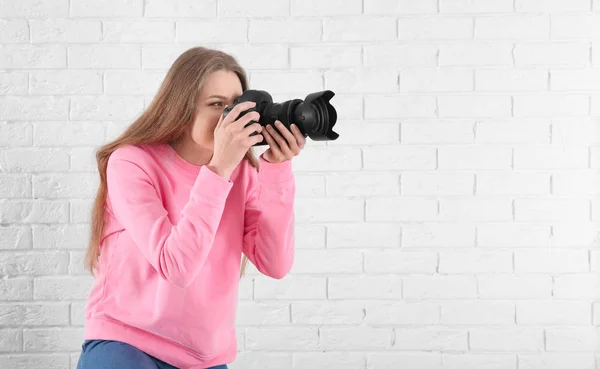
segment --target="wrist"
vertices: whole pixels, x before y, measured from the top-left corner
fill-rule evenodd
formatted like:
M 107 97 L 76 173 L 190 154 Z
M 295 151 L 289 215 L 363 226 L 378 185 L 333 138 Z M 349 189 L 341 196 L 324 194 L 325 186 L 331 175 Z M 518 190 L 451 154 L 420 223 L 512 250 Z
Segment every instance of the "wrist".
M 207 164 L 208 169 L 209 169 L 218 175 L 228 180 L 229 180 L 232 173 L 232 171 L 228 169 L 221 164 L 220 163 L 212 161 Z

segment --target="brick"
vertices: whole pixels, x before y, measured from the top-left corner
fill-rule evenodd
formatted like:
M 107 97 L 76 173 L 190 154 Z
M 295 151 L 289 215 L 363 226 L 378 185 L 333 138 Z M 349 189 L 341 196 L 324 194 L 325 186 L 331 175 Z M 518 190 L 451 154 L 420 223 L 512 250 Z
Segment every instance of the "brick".
M 512 172 L 503 172 L 496 172 L 478 173 L 476 181 L 476 194 L 486 196 L 504 195 L 523 196 L 536 196 L 549 195 L 551 179 L 550 174 L 544 173 Z
M 587 69 L 570 69 L 550 70 L 550 78 L 551 84 L 550 89 L 554 91 L 589 91 L 594 90 L 597 85 L 600 81 L 600 72 L 595 70 L 585 68 Z
M 0 106 L 4 106 L 0 113 L 0 119 L 5 120 L 49 120 L 66 119 L 68 116 L 68 110 L 69 102 L 68 98 L 63 97 L 45 96 L 0 96 Z
M 16 328 L 0 328 L 0 352 L 18 352 L 23 350 L 23 334 L 21 330 Z
M 37 46 L 39 45 L 24 45 L 8 44 L 0 47 L 0 69 L 42 69 L 65 68 L 67 65 L 67 59 L 66 48 L 61 45 Z
M 33 176 L 32 180 L 33 188 L 33 194 L 35 198 L 47 198 L 56 199 L 76 197 L 91 197 L 95 194 L 95 190 L 98 185 L 98 179 L 96 175 L 86 174 L 40 174 Z
M 356 199 L 326 198 L 318 199 L 306 199 L 301 203 L 297 203 L 297 218 L 298 222 L 303 223 L 341 221 L 362 221 L 364 216 L 364 204 L 363 200 Z
M 70 167 L 71 171 L 76 172 L 96 172 L 97 168 L 96 167 L 95 152 L 95 148 L 83 147 L 79 147 L 75 148 L 72 148 L 70 152 Z M 107 134 L 105 139 L 110 139 Z
M 69 15 L 69 0 L 52 0 L 48 1 L 26 0 L 28 1 L 11 2 L 3 2 L 0 6 L 0 13 L 5 17 L 41 18 L 54 17 L 65 17 Z
M 81 342 L 83 335 L 83 328 L 39 328 L 37 329 L 24 329 L 23 333 L 24 351 L 63 351 L 71 349 L 75 347 L 81 346 Z
M 366 273 L 382 273 L 407 274 L 428 274 L 435 273 L 438 265 L 438 260 L 437 253 L 428 251 L 414 251 L 392 250 L 382 250 L 380 251 L 370 250 L 364 252 L 364 269 Z
M 282 325 L 290 323 L 290 304 L 285 302 L 271 302 L 249 301 L 239 303 L 239 313 L 236 321 L 240 326 L 263 325 Z
M 122 44 L 133 43 L 171 43 L 175 38 L 175 26 L 173 21 L 159 21 L 155 20 L 141 21 L 103 21 L 103 41 L 109 43 L 118 43 Z
M 134 45 L 74 45 L 68 47 L 68 64 L 69 68 L 78 69 L 136 69 L 141 67 L 141 57 L 140 46 Z
M 439 304 L 432 302 L 400 302 L 378 301 L 369 301 L 364 304 L 365 308 L 364 322 L 370 325 L 432 325 L 439 324 L 440 314 L 440 309 Z
M 327 19 L 323 19 L 323 41 L 330 42 L 348 42 L 387 41 L 394 40 L 397 36 L 397 26 L 396 19 L 391 17 L 356 17 L 336 19 L 337 18 Z
M 437 0 L 424 0 L 416 2 L 409 0 L 364 0 L 364 14 L 426 14 L 437 13 Z
M 556 173 L 552 175 L 552 194 L 560 196 L 575 196 L 579 197 L 584 196 L 593 196 L 597 193 L 597 189 L 600 184 L 600 177 L 593 171 L 568 171 L 570 172 Z
M 290 15 L 290 5 L 288 1 L 284 2 L 272 3 L 266 0 L 253 0 L 246 2 L 240 3 L 234 0 L 219 0 L 219 4 L 217 10 L 218 16 L 223 17 L 277 17 Z
M 343 368 L 348 369 L 361 369 L 365 367 L 366 361 L 363 353 L 339 352 L 324 351 L 322 352 L 299 352 L 293 354 L 293 360 L 292 369 L 309 369 L 321 366 L 330 367 L 334 367 L 338 365 Z M 264 364 L 261 368 L 266 368 Z M 278 366 L 283 368 L 285 366 Z
M 594 352 L 597 350 L 598 338 L 598 327 L 586 326 L 588 327 L 551 327 L 546 329 L 546 350 L 550 352 Z
M 364 303 L 357 301 L 332 301 L 314 302 L 310 301 L 302 302 L 298 301 L 291 304 L 291 321 L 293 324 L 312 325 L 319 325 L 323 324 L 328 325 L 352 325 L 362 323 L 365 315 Z
M 102 41 L 102 23 L 98 20 L 55 18 L 51 19 L 30 20 L 31 37 L 32 43 L 94 43 Z
M 501 275 L 481 275 L 477 277 L 478 281 L 478 293 L 480 298 L 487 299 L 537 299 L 550 298 L 552 295 L 552 277 L 545 275 L 523 275 L 503 274 Z
M 335 91 L 343 91 L 346 93 L 370 93 L 393 92 L 398 91 L 398 72 L 392 69 L 386 68 L 350 68 L 348 69 L 338 69 L 325 71 L 324 76 L 325 84 L 325 88 Z
M 399 123 L 393 122 L 370 122 L 358 121 L 354 122 L 345 120 L 343 125 L 336 125 L 333 130 L 338 133 L 344 140 L 331 141 L 327 142 L 327 146 L 330 147 L 352 145 L 383 145 L 396 144 L 400 142 L 400 132 Z
M 318 328 L 312 327 L 251 327 L 246 329 L 246 345 L 248 350 L 271 350 L 275 349 L 277 351 L 298 350 L 300 349 L 304 351 L 310 350 L 314 350 L 318 347 L 319 335 Z
M 215 17 L 217 14 L 217 0 L 207 0 L 199 2 L 194 0 L 146 0 L 144 8 L 144 16 L 150 18 L 202 18 Z
M 347 196 L 394 196 L 399 194 L 399 179 L 398 175 L 386 173 L 370 173 L 363 172 L 359 173 L 339 173 L 330 175 L 326 177 L 326 187 L 327 195 L 332 197 Z
M 39 147 L 50 147 L 58 145 L 64 146 L 79 145 L 99 145 L 104 142 L 105 130 L 103 125 L 93 122 L 70 122 L 66 123 L 58 122 L 34 122 L 33 124 L 35 133 L 34 138 L 34 144 Z
M 400 91 L 405 92 L 449 92 L 472 91 L 474 84 L 473 72 L 471 69 L 457 68 L 412 68 L 410 69 L 402 69 L 400 72 Z
M 406 146 L 400 147 L 385 147 L 376 147 L 363 149 L 363 161 L 365 170 L 433 170 L 436 166 L 436 153 L 434 148 L 428 147 L 410 147 Z
M 365 97 L 365 118 L 370 119 L 384 119 L 407 118 L 428 118 L 436 116 L 436 101 L 434 96 L 410 96 L 390 94 L 383 94 L 375 95 L 371 94 Z
M 25 175 L 21 174 L 0 174 L 0 196 L 4 198 L 25 198 L 30 197 L 32 192 L 31 187 L 31 181 L 29 177 Z
M 375 368 L 381 368 L 392 367 L 395 365 L 399 365 L 402 367 L 429 368 L 442 368 L 442 360 L 439 353 L 429 352 L 393 352 L 389 351 L 387 352 L 373 352 L 367 353 L 367 360 L 368 366 Z
M 585 222 L 558 224 L 553 225 L 552 232 L 551 245 L 554 247 L 569 247 L 567 248 L 578 247 L 586 248 L 596 243 L 596 225 L 591 221 L 585 221 Z
M 519 68 L 532 66 L 539 67 L 567 66 L 572 68 L 585 66 L 589 65 L 590 55 L 590 44 L 585 42 L 559 43 L 539 43 L 532 42 L 528 43 L 519 43 L 514 46 L 514 54 L 515 66 Z
M 573 39 L 577 40 L 586 39 L 595 39 L 600 32 L 600 28 L 595 21 L 595 18 L 593 14 L 562 14 L 558 13 L 551 15 L 551 35 L 552 39 L 563 40 L 568 40 Z
M 33 286 L 32 282 L 30 278 L 16 277 L 18 278 L 9 278 L 5 277 L 0 280 L 0 301 L 14 301 L 31 300 L 33 296 Z
M 517 350 L 520 352 L 535 352 L 543 350 L 544 344 L 544 334 L 543 329 L 539 328 L 511 327 L 488 328 L 474 328 L 469 331 L 469 339 L 470 349 L 474 352 L 486 351 L 489 352 L 508 352 Z
M 498 354 L 484 353 L 442 353 L 441 359 L 442 359 L 445 368 L 450 369 L 475 369 L 487 366 L 509 369 L 517 369 L 517 356 L 513 353 L 502 353 Z
M 597 292 L 596 288 L 598 283 L 597 275 L 593 274 L 581 274 L 579 275 L 570 275 L 558 276 L 554 278 L 553 296 L 565 299 L 593 299 L 597 296 Z M 580 316 L 581 320 L 579 323 L 566 323 L 569 324 L 588 324 L 590 319 L 583 319 L 583 316 Z M 581 307 L 582 311 L 585 308 Z M 585 306 L 588 308 L 587 303 Z
M 516 303 L 516 323 L 520 325 L 576 325 L 589 324 L 589 319 L 591 312 L 591 305 L 585 302 L 571 301 L 537 300 L 539 301 L 521 301 Z
M 500 69 L 492 68 L 490 69 L 479 69 L 475 71 L 475 90 L 480 91 L 490 91 L 494 92 L 499 91 L 507 92 L 518 91 L 548 91 L 549 80 L 548 71 L 539 69 Z
M 4 303 L 0 304 L 0 324 L 7 325 L 37 326 L 56 325 L 69 325 L 69 304 L 60 302 L 62 303 L 34 303 L 8 304 Z
M 64 150 L 53 148 L 16 148 L 14 149 L 5 149 L 2 156 L 0 156 L 0 166 L 7 172 L 41 172 L 64 171 L 68 170 L 69 162 L 68 153 Z
M 17 72 L 0 72 L 0 95 L 17 95 L 26 94 L 28 91 L 28 77 L 27 73 Z
M 404 196 L 468 196 L 473 194 L 475 178 L 472 174 L 458 173 L 430 172 L 407 172 L 401 176 L 401 194 Z
M 153 96 L 157 92 L 165 77 L 165 73 L 157 71 L 129 71 L 125 72 L 119 71 L 107 71 L 104 75 L 104 85 L 106 95 L 132 95 Z
M 64 201 L 46 200 L 42 198 L 37 200 L 0 200 L 0 223 L 4 224 L 11 223 L 21 224 L 42 223 L 66 223 L 68 220 L 68 203 Z
M 585 144 L 592 145 L 596 143 L 597 141 L 595 134 L 600 128 L 600 124 L 593 119 L 582 119 L 577 118 L 573 119 L 556 119 L 552 121 L 552 143 L 555 144 L 567 145 L 572 144 Z
M 360 251 L 352 250 L 341 250 L 300 250 L 296 252 L 294 265 L 291 272 L 295 275 L 306 274 L 314 275 L 317 274 L 338 274 L 361 273 L 363 269 L 363 255 Z
M 407 67 L 418 67 L 437 66 L 438 52 L 438 46 L 427 44 L 408 44 L 406 45 L 367 45 L 363 46 L 364 50 L 364 66 L 369 67 L 392 67 L 396 68 Z
M 291 16 L 335 16 L 356 15 L 360 15 L 362 12 L 362 1 L 356 0 L 334 0 L 326 2 L 315 0 L 291 0 Z
M 515 10 L 518 12 L 586 12 L 591 10 L 590 2 L 585 0 L 570 0 L 568 3 L 560 0 L 547 0 L 543 1 L 535 0 L 515 0 Z
M 34 300 L 38 300 L 59 301 L 67 299 L 71 299 L 84 300 L 88 298 L 89 291 L 93 283 L 93 279 L 89 276 L 56 276 L 54 277 L 38 277 L 34 279 L 33 294 Z
M 356 275 L 354 276 L 333 276 L 328 278 L 328 283 L 327 288 L 328 294 L 327 296 L 329 300 L 372 300 L 374 299 L 397 300 L 402 298 L 403 290 L 403 283 L 401 277 L 390 275 L 391 276 Z
M 70 120 L 93 120 L 112 119 L 116 117 L 120 119 L 132 119 L 142 112 L 143 106 L 143 99 L 137 97 L 127 96 L 102 96 L 96 97 L 78 96 L 71 99 Z
M 334 105 L 337 111 L 337 117 L 338 121 L 347 120 L 345 119 L 352 120 L 362 119 L 364 116 L 364 104 L 362 95 L 352 94 L 343 94 L 343 92 L 335 95 L 330 102 Z M 338 128 L 336 126 L 334 130 Z
M 69 216 L 70 223 L 79 223 L 88 224 L 90 221 L 91 212 L 93 201 L 91 197 L 84 199 L 75 199 L 70 201 L 70 212 Z
M 56 95 L 101 94 L 103 90 L 102 73 L 95 71 L 83 71 L 61 70 L 62 71 L 42 72 L 32 72 L 30 75 L 30 93 L 33 95 Z
M 311 19 L 292 20 L 288 19 L 283 20 L 273 19 L 251 19 L 249 25 L 249 29 L 245 27 L 243 22 L 236 20 L 230 25 L 228 23 L 229 28 L 222 33 L 213 33 L 213 31 L 205 30 L 202 26 L 202 31 L 207 32 L 214 35 L 214 40 L 222 41 L 224 37 L 230 42 L 245 42 L 246 29 L 248 29 L 247 33 L 249 42 L 256 43 L 307 43 L 320 42 L 322 37 L 322 22 Z M 277 33 L 272 31 L 277 29 Z M 239 27 L 244 25 L 243 29 Z M 218 23 L 222 24 L 223 20 Z M 244 36 L 243 40 L 240 36 Z
M 326 277 L 302 276 L 297 276 L 293 275 L 281 280 L 277 280 L 266 278 L 260 278 L 255 281 L 255 286 L 254 299 L 259 300 L 322 300 L 326 298 Z
M 325 196 L 325 179 L 323 176 L 308 174 L 296 174 L 296 183 L 299 185 L 295 194 L 299 197 L 320 197 Z
M 9 253 L 4 253 L 0 254 L 0 259 L 2 262 L 0 268 L 0 275 L 7 276 L 24 276 L 49 275 L 66 274 L 68 265 L 68 254 L 61 252 L 13 252 Z
M 407 224 L 402 227 L 402 248 L 434 248 L 457 247 L 471 247 L 475 246 L 475 226 L 467 222 L 458 222 L 453 224 L 445 223 L 423 223 L 417 224 L 411 223 Z
M 522 223 L 489 223 L 487 224 L 481 224 L 477 225 L 478 246 L 483 247 L 546 247 L 550 245 L 551 229 L 549 226 L 536 224 Z
M 289 51 L 290 55 L 290 67 L 295 68 L 349 68 L 361 66 L 362 62 L 361 50 L 360 46 L 339 46 L 291 46 Z
M 443 144 L 466 143 L 472 143 L 474 140 L 474 131 L 475 121 L 469 120 L 411 120 L 410 119 L 401 121 L 400 128 L 401 143 L 406 144 Z
M 439 161 L 439 169 L 444 170 L 482 170 L 482 171 L 511 169 L 512 165 L 512 150 L 510 147 L 498 146 L 491 146 L 476 145 L 472 146 L 441 147 L 438 151 Z
M 437 100 L 438 102 L 439 116 L 443 118 L 502 118 L 511 116 L 512 112 L 512 105 L 510 96 L 475 96 L 440 96 Z
M 38 354 L 40 353 L 33 354 L 30 353 L 26 354 L 0 355 L 0 366 L 4 368 L 19 369 L 69 369 L 69 356 L 64 354 Z
M 356 223 L 352 224 L 327 224 L 327 248 L 333 249 L 340 248 L 395 248 L 400 247 L 401 231 L 400 227 L 396 224 L 366 223 Z
M 11 122 L 0 122 L 0 144 L 6 148 L 13 147 L 18 147 L 31 146 L 33 141 L 33 126 L 27 122 L 13 121 Z
M 509 39 L 522 40 L 539 40 L 548 39 L 550 35 L 550 17 L 547 15 L 524 15 L 519 14 L 515 15 L 507 15 L 479 16 L 475 18 L 475 38 L 488 39 L 496 39 L 505 40 Z
M 514 167 L 519 170 L 523 169 L 528 170 L 547 170 L 570 169 L 587 169 L 589 162 L 588 152 L 587 148 L 582 147 L 575 145 L 531 145 L 527 147 L 516 147 L 514 150 Z
M 502 0 L 491 2 L 484 0 L 440 0 L 439 6 L 441 13 L 505 13 L 513 11 L 513 0 Z
M 525 369 L 533 369 L 537 368 L 552 369 L 567 368 L 572 366 L 583 369 L 595 369 L 595 359 L 593 353 L 579 353 L 571 352 L 565 353 L 546 352 L 539 354 L 519 354 L 519 365 Z
M 470 39 L 473 37 L 473 21 L 472 17 L 458 16 L 460 17 L 448 16 L 422 17 L 417 16 L 401 17 L 398 21 L 398 36 L 400 40 L 421 40 Z
M 580 199 L 570 199 L 559 198 L 555 199 L 515 199 L 515 217 L 517 221 L 537 221 L 560 222 L 566 222 L 579 220 L 584 221 L 589 219 L 590 209 L 590 204 L 588 200 Z
M 460 199 L 440 199 L 439 212 L 439 219 L 445 221 L 459 222 L 460 221 L 475 221 L 479 222 L 484 221 L 494 222 L 495 221 L 511 221 L 513 217 L 511 198 L 462 198 Z
M 181 20 L 176 23 L 176 35 L 175 39 L 177 42 L 192 43 L 205 43 L 226 42 L 234 43 L 245 42 L 248 36 L 247 32 L 248 26 L 248 22 L 244 20 L 239 20 L 219 19 L 221 20 L 197 22 L 198 21 Z
M 436 219 L 438 210 L 438 204 L 435 199 L 423 198 L 406 198 L 393 197 L 385 199 L 373 198 L 366 200 L 366 221 L 371 222 L 389 222 L 412 221 L 431 221 Z
M 589 271 L 588 256 L 586 250 L 539 249 L 535 250 L 515 250 L 515 271 L 518 273 L 580 273 Z
M 409 276 L 404 279 L 403 287 L 404 291 L 403 298 L 414 300 L 425 300 L 436 299 L 434 300 L 473 298 L 477 295 L 477 285 L 474 277 L 466 276 L 456 276 L 435 275 L 431 276 Z
M 3 44 L 16 43 L 29 43 L 29 33 L 28 24 L 26 20 L 12 19 L 9 20 L 5 19 L 0 19 L 0 40 Z
M 292 354 L 288 353 L 255 352 L 243 352 L 239 352 L 234 363 L 228 364 L 228 367 L 241 369 L 244 368 L 272 368 L 285 367 L 290 368 L 292 364 Z
M 0 250 L 15 250 L 32 249 L 32 230 L 28 227 L 5 227 L 0 229 Z M 0 189 L 1 187 L 1 178 L 0 181 Z M 1 191 L 0 196 L 2 196 Z
M 393 330 L 389 328 L 367 327 L 324 327 L 319 329 L 319 348 L 326 350 L 338 350 L 342 349 L 359 350 L 389 349 L 392 345 Z
M 413 351 L 423 349 L 429 351 L 445 351 L 466 350 L 468 343 L 468 334 L 466 329 L 455 329 L 443 327 L 435 327 L 415 328 L 395 328 L 395 334 L 394 349 L 403 350 L 408 350 Z
M 496 144 L 500 143 L 525 144 L 545 144 L 550 143 L 551 131 L 551 125 L 548 120 L 540 119 L 519 119 L 517 120 L 488 120 L 478 121 L 476 125 L 475 142 L 481 144 Z
M 472 274 L 495 273 L 510 273 L 512 270 L 512 251 L 482 250 L 454 250 L 452 251 L 442 251 L 439 255 L 439 263 L 438 272 L 444 274 Z
M 457 66 L 461 67 L 474 66 L 513 66 L 513 60 L 512 53 L 513 45 L 505 41 L 489 42 L 477 41 L 479 42 L 461 42 L 441 44 L 439 50 L 439 66 Z
M 125 0 L 114 5 L 110 0 L 100 0 L 96 1 L 88 0 L 70 0 L 70 16 L 75 17 L 138 17 L 143 15 L 143 0 Z
M 297 230 L 295 243 L 297 248 L 307 249 L 318 249 L 326 247 L 326 227 L 321 225 L 297 225 L 295 230 Z
M 448 325 L 515 325 L 515 307 L 514 303 L 506 301 L 445 301 L 441 303 L 441 324 Z

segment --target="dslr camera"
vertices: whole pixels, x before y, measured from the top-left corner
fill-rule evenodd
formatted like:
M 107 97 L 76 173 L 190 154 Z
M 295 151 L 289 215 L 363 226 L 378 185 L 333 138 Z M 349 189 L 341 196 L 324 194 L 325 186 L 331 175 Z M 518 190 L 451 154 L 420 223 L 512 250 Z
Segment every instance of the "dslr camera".
M 315 141 L 326 141 L 335 140 L 339 137 L 338 133 L 334 132 L 333 128 L 337 120 L 337 113 L 335 109 L 329 102 L 334 95 L 332 91 L 328 90 L 312 93 L 306 96 L 304 100 L 300 99 L 294 99 L 278 103 L 274 103 L 272 97 L 268 92 L 261 90 L 246 90 L 239 97 L 234 100 L 233 104 L 228 106 L 224 109 L 223 118 L 238 104 L 243 102 L 252 101 L 256 103 L 256 106 L 241 112 L 238 118 L 249 112 L 256 111 L 260 114 L 259 122 L 252 121 L 245 126 L 258 122 L 263 127 L 270 125 L 278 131 L 274 124 L 276 120 L 281 121 L 286 128 L 290 129 L 290 124 L 295 124 L 304 136 L 310 138 Z M 253 146 L 267 145 L 265 139 Z M 258 134 L 255 132 L 250 135 Z

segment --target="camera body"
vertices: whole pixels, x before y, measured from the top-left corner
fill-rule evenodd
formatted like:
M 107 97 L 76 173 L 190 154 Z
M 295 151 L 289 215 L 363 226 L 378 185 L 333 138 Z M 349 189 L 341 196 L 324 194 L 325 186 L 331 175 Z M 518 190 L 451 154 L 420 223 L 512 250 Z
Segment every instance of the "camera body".
M 290 129 L 290 124 L 295 124 L 303 135 L 317 141 L 335 140 L 340 136 L 332 130 L 337 120 L 337 113 L 335 109 L 328 101 L 335 95 L 332 91 L 328 90 L 312 93 L 306 96 L 305 100 L 299 99 L 294 99 L 278 103 L 273 103 L 273 99 L 268 92 L 261 90 L 246 90 L 232 104 L 224 109 L 223 118 L 238 104 L 243 102 L 252 101 L 256 103 L 255 107 L 241 112 L 238 118 L 250 112 L 255 111 L 260 114 L 260 118 L 258 122 L 252 121 L 246 125 L 257 123 L 264 127 L 271 124 L 277 131 L 277 127 L 274 124 L 276 120 L 281 121 L 286 128 Z M 267 141 L 263 140 L 254 146 L 265 145 Z M 250 135 L 258 134 L 255 132 Z

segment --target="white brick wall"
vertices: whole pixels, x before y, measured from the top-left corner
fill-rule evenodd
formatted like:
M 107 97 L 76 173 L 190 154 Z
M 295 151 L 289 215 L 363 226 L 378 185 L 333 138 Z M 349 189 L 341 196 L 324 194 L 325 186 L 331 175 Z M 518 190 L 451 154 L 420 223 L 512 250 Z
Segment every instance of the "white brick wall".
M 600 258 L 596 229 L 600 219 L 599 180 L 600 52 L 600 0 L 209 0 L 0 0 L 0 369 L 75 369 L 84 321 L 84 306 L 91 280 L 81 267 L 88 232 L 88 214 L 96 183 L 93 149 L 117 135 L 147 105 L 170 64 L 185 49 L 196 44 L 217 47 L 234 54 L 248 71 L 252 87 L 270 90 L 279 101 L 326 88 L 335 90 L 341 138 L 336 142 L 311 142 L 293 164 L 298 177 L 297 260 L 290 277 L 273 281 L 251 270 L 240 286 L 239 327 L 239 359 L 231 368 L 344 369 L 414 368 L 427 369 L 600 369 Z

